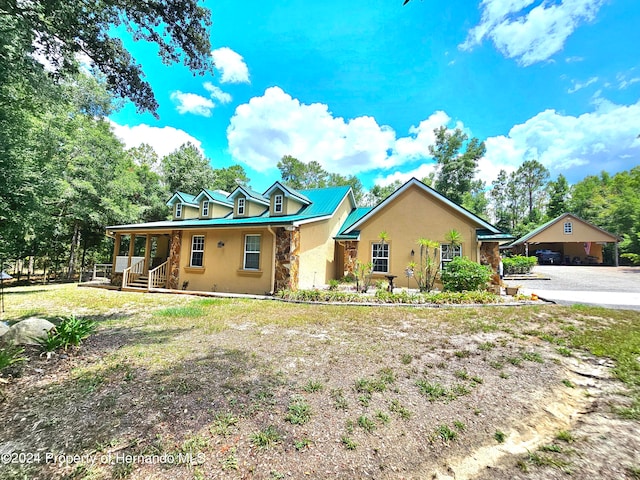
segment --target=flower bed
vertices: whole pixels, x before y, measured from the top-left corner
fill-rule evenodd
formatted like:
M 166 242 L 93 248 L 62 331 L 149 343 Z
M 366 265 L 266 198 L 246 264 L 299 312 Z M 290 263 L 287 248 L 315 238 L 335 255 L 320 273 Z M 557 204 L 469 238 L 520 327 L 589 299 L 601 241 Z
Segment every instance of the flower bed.
M 447 292 L 439 292 L 421 293 L 408 290 L 401 290 L 392 293 L 382 289 L 378 289 L 373 293 L 360 293 L 344 291 L 312 289 L 314 290 L 282 290 L 277 293 L 277 297 L 291 301 L 320 302 L 353 303 L 401 304 L 434 304 L 438 305 L 447 304 L 485 304 L 502 303 L 502 298 L 498 295 L 485 291 Z

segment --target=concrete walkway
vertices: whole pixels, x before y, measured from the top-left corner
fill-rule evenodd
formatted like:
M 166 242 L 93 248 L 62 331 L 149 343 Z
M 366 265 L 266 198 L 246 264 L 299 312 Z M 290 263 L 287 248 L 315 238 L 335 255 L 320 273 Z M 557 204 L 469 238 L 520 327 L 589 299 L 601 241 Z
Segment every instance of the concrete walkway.
M 526 294 L 536 293 L 540 298 L 566 305 L 577 304 L 594 305 L 610 308 L 640 310 L 640 267 L 607 267 L 585 266 L 535 266 L 534 272 L 540 274 L 550 280 L 517 280 L 522 287 L 522 292 Z

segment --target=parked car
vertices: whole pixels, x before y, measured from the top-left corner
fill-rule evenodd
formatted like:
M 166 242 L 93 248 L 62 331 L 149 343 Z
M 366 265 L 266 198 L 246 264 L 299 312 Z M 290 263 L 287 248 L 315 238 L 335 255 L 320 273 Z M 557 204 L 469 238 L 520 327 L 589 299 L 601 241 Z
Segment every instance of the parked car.
M 558 264 L 562 263 L 562 254 L 559 252 L 553 251 L 546 249 L 542 250 L 536 250 L 535 254 L 538 259 L 538 264 Z

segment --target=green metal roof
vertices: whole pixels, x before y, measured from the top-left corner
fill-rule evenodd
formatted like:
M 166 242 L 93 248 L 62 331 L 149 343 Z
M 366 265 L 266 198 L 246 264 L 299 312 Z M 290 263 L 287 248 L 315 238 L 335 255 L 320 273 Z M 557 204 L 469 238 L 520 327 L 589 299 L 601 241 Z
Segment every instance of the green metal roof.
M 166 206 L 171 206 L 175 203 L 174 199 L 178 199 L 182 203 L 197 206 L 198 204 L 195 196 L 187 193 L 178 191 L 166 202 Z
M 302 203 L 305 204 L 311 203 L 310 199 L 300 192 L 286 185 L 277 181 L 263 193 L 263 196 L 269 197 L 273 190 L 277 188 L 283 191 L 287 196 L 295 198 Z
M 255 202 L 264 204 L 269 206 L 269 199 L 260 193 L 253 190 L 245 186 L 239 185 L 228 197 L 228 199 L 231 200 L 235 199 L 239 192 L 243 193 L 246 197 L 246 198 Z
M 494 233 L 487 229 L 477 229 L 476 232 L 477 239 L 480 241 L 509 241 L 514 239 L 513 235 L 506 233 Z
M 333 215 L 340 204 L 347 195 L 353 195 L 349 186 L 305 190 L 301 191 L 312 203 L 306 206 L 294 215 L 269 216 L 268 211 L 260 216 L 252 217 L 234 218 L 230 216 L 221 218 L 176 220 L 153 222 L 134 224 L 109 226 L 106 230 L 141 230 L 164 229 L 205 228 L 244 226 L 289 225 L 298 222 L 307 221 Z
M 204 191 L 212 200 L 231 205 L 233 205 L 233 201 L 229 200 L 228 195 L 229 194 L 224 194 L 219 191 L 210 190 L 208 189 L 204 189 Z
M 345 233 L 348 228 L 359 220 L 373 209 L 373 207 L 358 207 L 351 211 L 349 215 L 345 220 L 338 234 L 335 238 L 339 240 L 351 240 L 359 238 L 360 232 L 359 230 L 355 230 L 351 232 Z

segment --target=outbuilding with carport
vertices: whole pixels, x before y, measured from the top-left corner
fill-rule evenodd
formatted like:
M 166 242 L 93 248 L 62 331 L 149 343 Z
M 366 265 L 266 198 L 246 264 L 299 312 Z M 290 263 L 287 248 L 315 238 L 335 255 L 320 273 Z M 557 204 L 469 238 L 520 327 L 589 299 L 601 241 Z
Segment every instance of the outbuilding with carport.
M 604 264 L 603 248 L 607 244 L 614 244 L 613 264 L 618 267 L 618 251 L 617 246 L 620 238 L 570 213 L 565 213 L 539 227 L 510 244 L 512 251 L 529 256 L 540 250 L 548 250 L 561 253 L 561 264 L 584 265 L 599 265 Z

